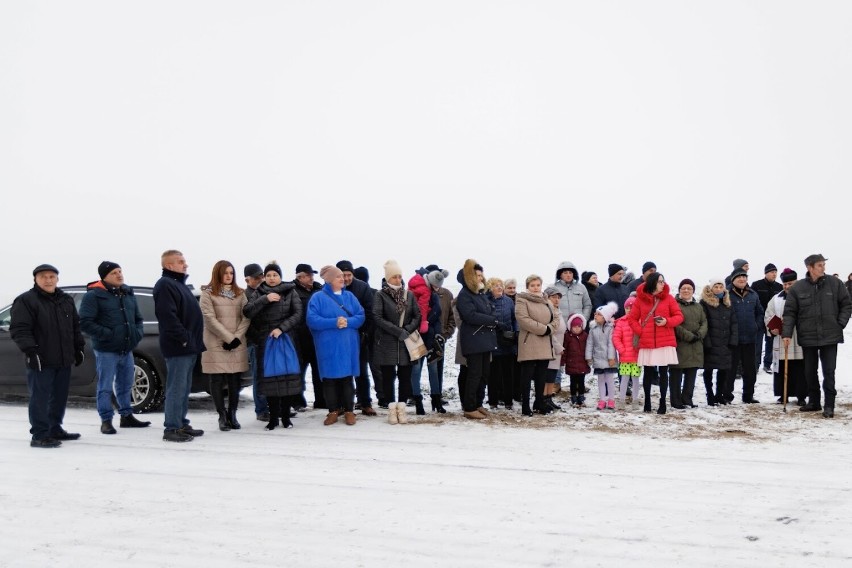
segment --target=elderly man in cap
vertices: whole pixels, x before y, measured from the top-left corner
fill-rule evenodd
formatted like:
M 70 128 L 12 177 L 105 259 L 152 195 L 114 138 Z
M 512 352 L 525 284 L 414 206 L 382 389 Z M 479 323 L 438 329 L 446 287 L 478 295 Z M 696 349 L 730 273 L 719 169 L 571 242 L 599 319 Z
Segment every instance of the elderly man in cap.
M 257 343 L 265 338 L 257 338 L 252 335 L 252 326 L 246 333 L 250 372 L 253 380 L 253 397 L 255 409 L 256 419 L 263 422 L 269 422 L 269 409 L 268 402 L 265 396 L 259 392 L 258 385 L 256 350 Z M 256 263 L 252 263 L 244 266 L 244 278 L 246 285 L 245 293 L 246 297 L 249 302 L 257 297 L 258 293 L 258 288 L 264 281 L 263 267 Z
M 825 257 L 821 254 L 812 254 L 805 259 L 807 273 L 805 278 L 797 281 L 788 291 L 783 316 L 782 338 L 785 347 L 789 346 L 794 329 L 803 351 L 805 372 L 808 392 L 808 403 L 800 409 L 807 412 L 823 410 L 823 417 L 830 418 L 834 417 L 835 397 L 835 373 L 838 344 L 844 341 L 843 331 L 852 315 L 852 303 L 843 283 L 839 279 L 825 276 Z M 818 364 L 822 364 L 823 386 L 825 393 L 824 409 L 822 407 L 818 371 Z
M 58 270 L 50 264 L 42 264 L 33 269 L 34 287 L 14 300 L 11 310 L 10 336 L 25 356 L 29 397 L 29 415 L 31 439 L 30 446 L 38 448 L 55 448 L 60 446 L 62 441 L 79 439 L 80 434 L 67 432 L 62 427 L 70 385 L 71 365 L 79 366 L 83 363 L 85 342 L 81 331 L 79 316 L 72 297 L 58 288 Z
M 116 263 L 104 260 L 98 267 L 99 280 L 89 284 L 80 306 L 81 329 L 92 338 L 98 378 L 96 403 L 101 422 L 101 434 L 116 434 L 112 421 L 114 415 L 112 399 L 114 393 L 119 409 L 121 428 L 137 428 L 150 426 L 150 422 L 136 419 L 131 408 L 131 394 L 135 373 L 133 350 L 143 338 L 143 319 L 133 289 L 124 284 L 122 268 Z
M 304 395 L 306 380 L 306 372 L 310 365 L 314 395 L 313 409 L 326 409 L 327 405 L 325 399 L 317 361 L 316 352 L 313 337 L 306 321 L 306 309 L 302 310 L 302 320 L 295 330 L 295 336 L 298 349 L 301 355 L 301 370 L 302 392 L 301 397 L 297 399 L 296 410 L 302 412 L 307 408 L 307 402 Z M 318 273 L 308 264 L 300 263 L 295 268 L 296 277 L 293 281 L 297 293 L 303 306 L 307 307 L 312 295 L 321 290 L 322 286 L 314 280 L 314 275 Z

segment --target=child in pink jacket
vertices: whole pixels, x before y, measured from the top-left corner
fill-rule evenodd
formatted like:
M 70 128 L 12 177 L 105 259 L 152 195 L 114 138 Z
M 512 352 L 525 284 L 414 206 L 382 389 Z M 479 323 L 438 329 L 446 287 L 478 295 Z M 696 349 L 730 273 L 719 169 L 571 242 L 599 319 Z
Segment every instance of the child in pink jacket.
M 623 406 L 631 378 L 633 382 L 633 401 L 637 401 L 640 393 L 639 378 L 642 372 L 641 367 L 637 364 L 638 356 L 638 348 L 634 346 L 633 341 L 634 333 L 628 321 L 627 317 L 636 301 L 636 297 L 632 296 L 624 302 L 625 315 L 616 321 L 613 337 L 613 343 L 619 356 L 619 381 L 620 387 L 619 400 Z

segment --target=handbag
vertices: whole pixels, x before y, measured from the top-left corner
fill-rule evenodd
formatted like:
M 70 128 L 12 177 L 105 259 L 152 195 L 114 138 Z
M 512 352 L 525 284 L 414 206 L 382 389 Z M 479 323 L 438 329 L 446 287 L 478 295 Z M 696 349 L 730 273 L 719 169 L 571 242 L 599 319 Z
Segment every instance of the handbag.
M 655 301 L 653 306 L 640 325 L 643 328 L 654 313 L 656 308 L 659 303 L 659 299 L 655 297 Z M 633 340 L 633 347 L 638 349 L 639 344 L 640 336 L 634 333 Z
M 418 330 L 415 330 L 405 338 L 404 343 L 410 356 L 411 361 L 415 361 L 425 356 L 429 352 Z M 405 312 L 405 309 L 400 315 L 400 321 L 399 325 L 402 329 L 403 327 Z M 404 294 L 404 299 L 407 304 L 407 299 L 408 291 L 406 290 Z
M 270 336 L 267 337 L 264 350 L 263 365 L 264 377 L 273 377 L 287 375 L 299 374 L 301 370 L 297 353 L 292 340 L 288 333 L 283 333 L 277 338 Z

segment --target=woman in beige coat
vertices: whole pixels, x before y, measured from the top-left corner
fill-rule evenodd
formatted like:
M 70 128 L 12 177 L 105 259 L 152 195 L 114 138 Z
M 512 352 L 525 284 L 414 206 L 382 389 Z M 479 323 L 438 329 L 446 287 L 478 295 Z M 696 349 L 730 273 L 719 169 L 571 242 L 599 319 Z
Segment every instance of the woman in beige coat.
M 530 381 L 534 381 L 535 393 L 534 409 L 541 414 L 548 414 L 553 410 L 544 403 L 544 386 L 548 367 L 551 361 L 556 357 L 551 337 L 558 325 L 559 312 L 542 294 L 542 278 L 533 274 L 526 278 L 526 291 L 517 294 L 515 309 L 516 320 L 520 329 L 518 341 L 518 358 L 521 368 L 522 414 L 531 417 L 533 413 L 530 407 Z
M 221 260 L 214 265 L 210 282 L 207 286 L 203 286 L 200 301 L 204 322 L 203 340 L 206 348 L 201 357 L 202 372 L 210 376 L 210 390 L 219 418 L 219 430 L 227 431 L 241 427 L 236 417 L 240 388 L 241 376 L 249 367 L 245 336 L 251 320 L 243 315 L 243 308 L 247 302 L 246 295 L 234 279 L 235 271 L 233 266 L 229 261 Z M 228 391 L 228 408 L 226 413 L 224 398 L 225 386 Z

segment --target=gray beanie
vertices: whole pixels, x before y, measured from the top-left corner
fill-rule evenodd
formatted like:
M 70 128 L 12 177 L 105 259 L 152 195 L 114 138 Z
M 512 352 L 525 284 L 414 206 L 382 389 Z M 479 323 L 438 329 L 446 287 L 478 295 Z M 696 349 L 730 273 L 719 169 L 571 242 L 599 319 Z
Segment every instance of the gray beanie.
M 434 287 L 439 287 L 443 286 L 444 279 L 450 274 L 446 269 L 444 270 L 433 270 L 427 274 L 426 279 L 429 284 Z

